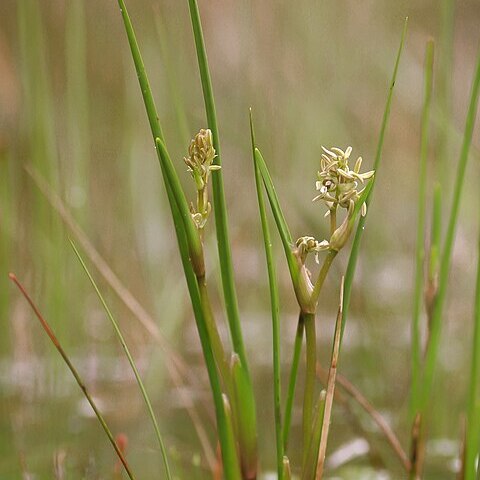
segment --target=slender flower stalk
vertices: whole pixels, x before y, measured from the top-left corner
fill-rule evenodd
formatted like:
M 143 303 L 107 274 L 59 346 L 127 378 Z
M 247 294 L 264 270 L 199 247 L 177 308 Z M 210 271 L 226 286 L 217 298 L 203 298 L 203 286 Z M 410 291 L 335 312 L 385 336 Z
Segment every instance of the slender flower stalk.
M 304 318 L 305 331 L 306 337 L 306 371 L 304 392 L 303 407 L 303 467 L 305 470 L 309 444 L 313 430 L 313 413 L 315 390 L 317 351 L 316 345 L 317 339 L 316 335 L 315 314 L 307 313 Z
M 312 201 L 323 200 L 327 207 L 327 215 L 331 216 L 331 235 L 330 240 L 317 241 L 313 236 L 302 236 L 293 244 L 289 230 L 264 160 L 257 148 L 254 153 L 255 161 L 261 174 L 273 214 L 281 237 L 290 271 L 293 286 L 300 309 L 300 317 L 295 343 L 293 363 L 288 390 L 286 407 L 283 444 L 285 449 L 288 443 L 288 438 L 296 379 L 298 360 L 304 328 L 306 332 L 306 375 L 303 404 L 303 465 L 305 469 L 312 432 L 313 406 L 314 402 L 316 371 L 316 334 L 315 317 L 319 296 L 328 272 L 335 257 L 348 241 L 358 214 L 366 215 L 365 200 L 373 183 L 368 181 L 374 176 L 374 171 L 360 173 L 362 158 L 358 158 L 353 169 L 349 168 L 349 158 L 353 149 L 349 147 L 344 151 L 333 146 L 331 149 L 323 149 L 316 189 L 320 192 Z M 311 281 L 311 274 L 306 265 L 308 254 L 315 253 L 315 260 L 319 263 L 319 256 L 322 251 L 327 252 L 315 282 Z M 337 209 L 346 209 L 345 218 L 338 228 L 336 227 Z M 366 184 L 364 188 L 357 190 L 359 183 Z

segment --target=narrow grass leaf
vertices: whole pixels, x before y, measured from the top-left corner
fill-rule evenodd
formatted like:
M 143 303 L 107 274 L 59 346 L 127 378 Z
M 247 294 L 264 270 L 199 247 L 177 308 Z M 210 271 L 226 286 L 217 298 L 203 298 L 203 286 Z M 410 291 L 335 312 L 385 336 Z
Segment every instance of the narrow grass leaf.
M 191 257 L 190 258 L 197 276 L 199 273 L 198 269 L 202 269 L 201 273 L 204 274 L 203 255 L 203 248 L 199 234 L 192 219 L 187 201 L 175 168 L 163 141 L 159 138 L 156 138 L 156 145 L 163 171 L 165 172 L 165 176 L 176 203 L 182 221 L 188 244 Z
M 426 205 L 427 164 L 430 126 L 430 109 L 432 96 L 434 47 L 433 41 L 429 41 L 426 45 L 424 83 L 424 99 L 421 123 L 421 144 L 420 148 L 418 205 L 415 266 L 414 301 L 412 323 L 412 377 L 410 418 L 413 420 L 418 399 L 419 384 L 421 373 L 421 357 L 422 353 L 421 340 L 421 326 L 420 321 L 423 302 L 425 254 L 425 227 Z
M 239 445 L 239 454 L 243 478 L 249 480 L 254 480 L 257 476 L 258 455 L 257 448 L 256 410 L 254 401 L 249 393 L 250 389 L 250 383 L 248 375 L 241 362 L 239 355 L 235 353 L 232 355 L 231 368 L 231 374 L 233 386 L 233 398 L 231 404 L 234 419 L 236 419 L 237 434 L 237 438 Z
M 367 205 L 370 205 L 375 182 L 378 177 L 378 169 L 381 163 L 384 141 L 392 104 L 394 87 L 396 82 L 397 74 L 407 32 L 408 18 L 406 18 L 404 24 L 400 43 L 395 63 L 391 80 L 384 113 L 376 153 L 374 165 L 375 172 L 375 176 L 370 183 L 371 189 L 366 200 Z M 368 215 L 368 208 L 367 215 L 360 218 L 355 234 L 345 276 L 344 298 L 343 309 L 342 332 L 342 339 L 348 315 L 351 293 L 360 246 L 365 226 L 366 219 Z
M 259 149 L 255 147 L 254 154 L 254 158 L 256 167 L 260 171 L 274 218 L 284 249 L 292 281 L 294 285 L 298 285 L 299 269 L 297 261 L 292 251 L 293 245 L 293 241 L 275 189 L 265 161 Z
M 174 108 L 181 139 L 185 145 L 189 145 L 191 132 L 187 119 L 185 107 L 179 87 L 181 84 L 181 79 L 175 66 L 175 63 L 172 58 L 172 50 L 168 48 L 167 31 L 167 27 L 160 8 L 155 8 L 155 24 L 157 33 L 159 40 L 159 48 L 161 58 L 165 66 L 164 70 L 169 90 L 169 97 L 172 101 Z
M 9 277 L 13 283 L 17 286 L 20 291 L 29 304 L 44 330 L 59 353 L 72 374 L 83 393 L 93 410 L 97 418 L 114 449 L 127 474 L 131 480 L 135 480 L 135 477 L 104 418 L 88 390 L 80 375 L 76 369 L 51 328 L 49 324 L 43 316 L 38 308 L 29 295 L 24 287 L 13 273 L 9 273 Z
M 91 274 L 75 244 L 70 238 L 69 241 L 76 256 L 95 291 L 114 329 L 116 335 L 123 349 L 134 374 L 136 380 L 147 408 L 155 433 L 160 449 L 165 468 L 165 472 L 168 480 L 172 479 L 168 458 L 164 442 L 160 432 L 159 426 L 149 397 L 134 360 L 128 347 L 121 331 L 119 325 L 110 309 Z
M 433 205 L 431 233 L 431 242 L 429 262 L 429 282 L 433 283 L 436 282 L 436 277 L 438 273 L 440 257 L 441 243 L 442 221 L 442 189 L 440 183 L 435 182 L 433 190 Z
M 453 194 L 452 204 L 445 239 L 440 266 L 438 290 L 435 300 L 430 328 L 429 345 L 426 353 L 424 370 L 422 380 L 422 390 L 419 411 L 424 411 L 427 406 L 431 391 L 441 335 L 442 316 L 447 292 L 449 273 L 457 223 L 463 189 L 466 170 L 477 112 L 478 100 L 480 89 L 480 47 L 477 54 L 477 62 L 474 74 L 464 133 Z
M 285 453 L 287 450 L 290 431 L 293 408 L 298 371 L 302 347 L 304 330 L 304 314 L 300 311 L 297 327 L 294 344 L 293 358 L 292 360 L 288 386 L 285 407 L 283 427 L 283 447 Z
M 280 349 L 280 312 L 278 284 L 277 280 L 274 257 L 263 192 L 263 184 L 259 170 L 255 161 L 255 136 L 252 113 L 250 109 L 250 127 L 256 189 L 263 237 L 267 268 L 270 296 L 272 323 L 273 366 L 274 400 L 274 410 L 277 460 L 277 473 L 278 479 L 282 479 L 283 475 L 283 443 L 282 420 L 281 397 L 281 372 Z
M 212 176 L 213 204 L 222 283 L 225 304 L 230 331 L 235 352 L 239 354 L 242 363 L 248 372 L 248 366 L 241 328 L 233 271 L 233 267 L 228 228 L 227 212 L 224 189 L 222 169 Z M 218 125 L 212 85 L 209 69 L 198 4 L 196 0 L 188 0 L 190 14 L 196 49 L 203 93 L 208 127 L 212 132 L 214 146 L 217 156 L 214 163 L 221 166 L 221 154 Z

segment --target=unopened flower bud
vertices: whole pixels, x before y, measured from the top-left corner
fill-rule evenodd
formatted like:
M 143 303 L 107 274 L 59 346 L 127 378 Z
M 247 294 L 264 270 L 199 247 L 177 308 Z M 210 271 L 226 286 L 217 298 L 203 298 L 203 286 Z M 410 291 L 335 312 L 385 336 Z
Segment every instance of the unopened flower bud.
M 332 235 L 329 243 L 330 249 L 337 251 L 341 250 L 348 240 L 351 234 L 354 224 L 355 219 L 354 217 L 355 205 L 353 200 L 350 200 L 347 215 L 342 223 L 335 231 Z

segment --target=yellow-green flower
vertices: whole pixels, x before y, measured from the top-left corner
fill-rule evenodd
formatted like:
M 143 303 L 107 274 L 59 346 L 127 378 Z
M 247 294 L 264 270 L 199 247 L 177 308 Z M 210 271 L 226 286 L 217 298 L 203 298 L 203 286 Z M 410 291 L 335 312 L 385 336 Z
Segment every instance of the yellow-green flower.
M 211 171 L 219 170 L 222 167 L 213 164 L 216 154 L 213 144 L 212 132 L 208 129 L 201 129 L 191 142 L 188 150 L 189 156 L 184 158 L 187 168 L 195 182 L 197 190 L 197 206 L 191 204 L 190 208 L 193 220 L 198 229 L 203 229 L 208 219 L 211 209 L 211 205 L 208 199 L 208 182 Z
M 350 201 L 357 202 L 363 190 L 357 190 L 359 182 L 363 184 L 367 180 L 373 177 L 374 171 L 369 171 L 364 173 L 360 173 L 362 158 L 358 156 L 353 169 L 350 169 L 349 160 L 352 150 L 350 146 L 344 151 L 335 147 L 328 149 L 322 147 L 323 151 L 320 162 L 321 168 L 317 175 L 316 190 L 320 192 L 312 201 L 323 200 L 328 208 L 327 216 L 331 210 L 340 207 L 348 210 L 350 206 Z M 361 208 L 361 213 L 363 217 L 366 213 L 366 204 L 364 203 Z

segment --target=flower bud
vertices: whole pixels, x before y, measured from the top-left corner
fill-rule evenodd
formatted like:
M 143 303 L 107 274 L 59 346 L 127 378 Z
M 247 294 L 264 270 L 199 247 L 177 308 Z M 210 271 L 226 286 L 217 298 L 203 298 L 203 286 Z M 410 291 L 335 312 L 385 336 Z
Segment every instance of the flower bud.
M 354 216 L 355 204 L 353 200 L 350 200 L 347 215 L 341 225 L 336 229 L 332 235 L 329 243 L 330 249 L 337 251 L 341 250 L 348 240 L 351 234 L 354 224 L 355 220 Z

